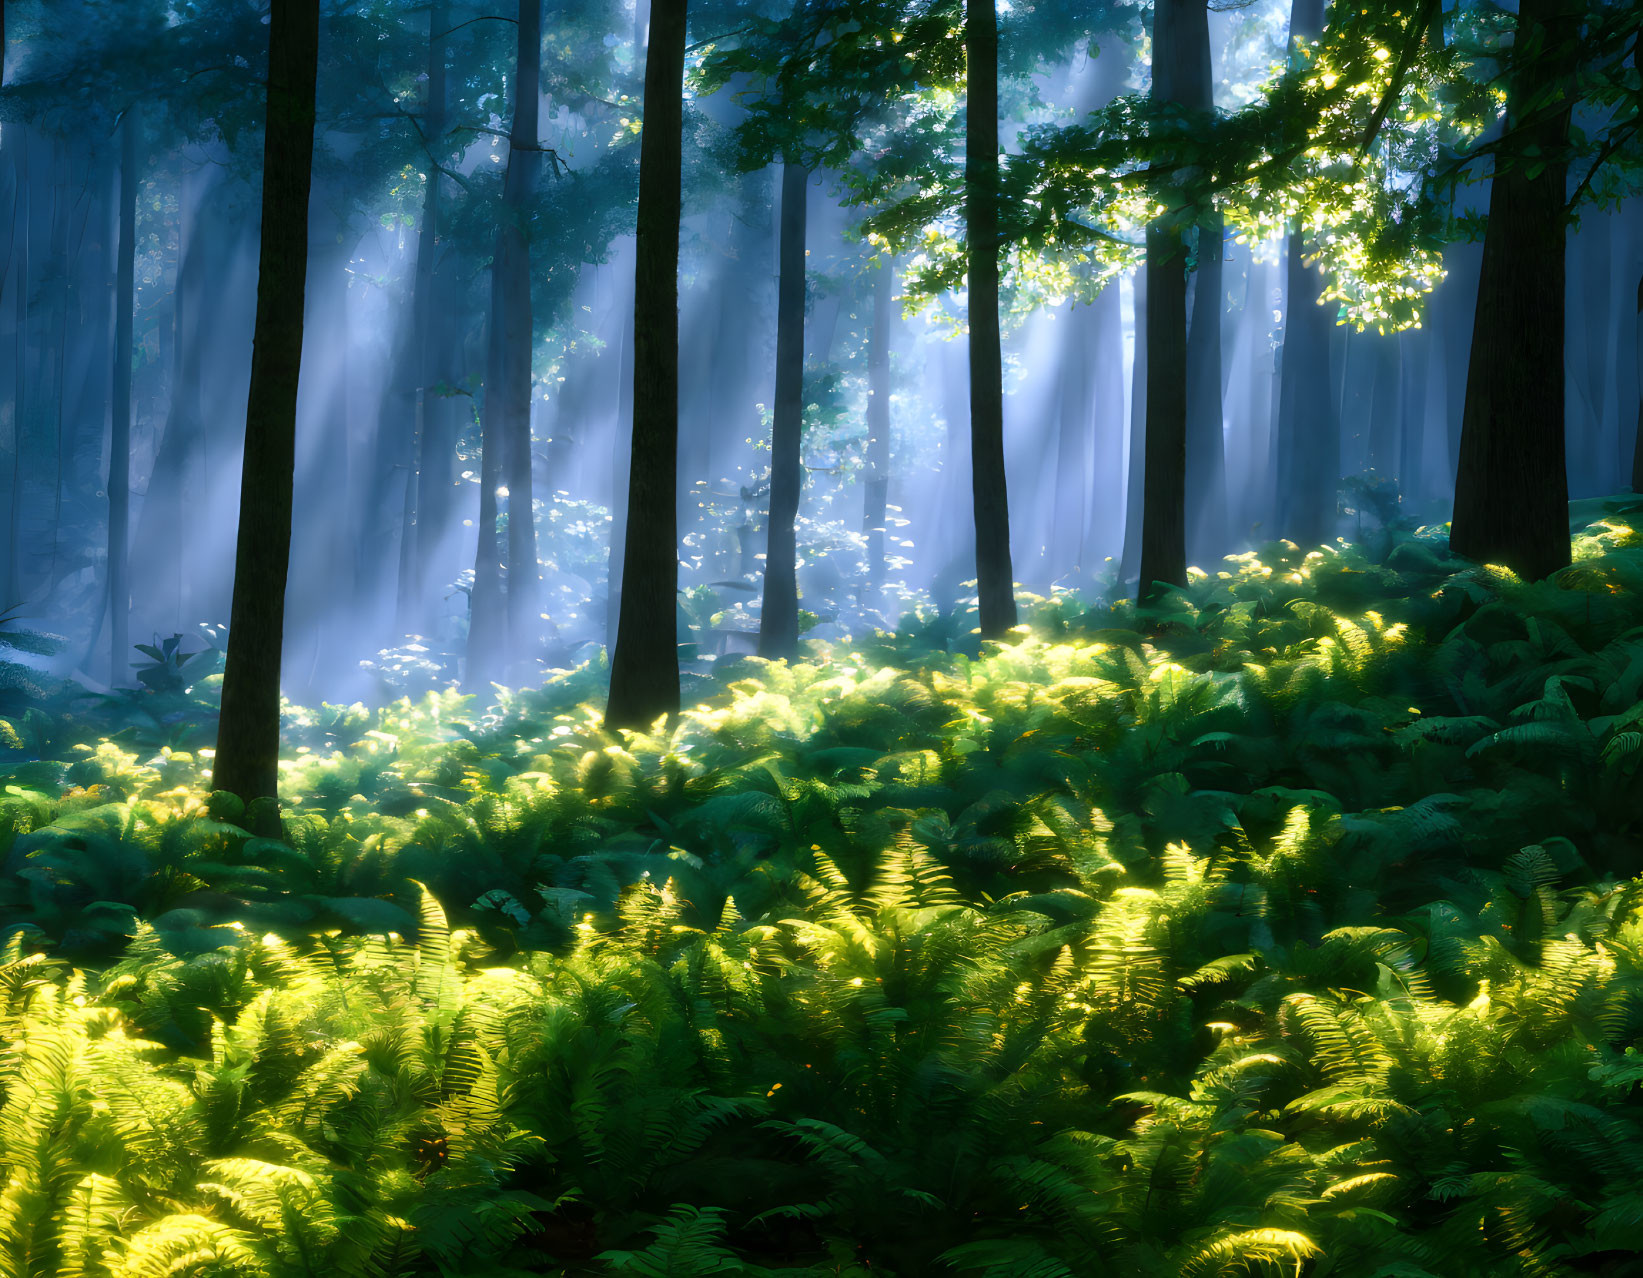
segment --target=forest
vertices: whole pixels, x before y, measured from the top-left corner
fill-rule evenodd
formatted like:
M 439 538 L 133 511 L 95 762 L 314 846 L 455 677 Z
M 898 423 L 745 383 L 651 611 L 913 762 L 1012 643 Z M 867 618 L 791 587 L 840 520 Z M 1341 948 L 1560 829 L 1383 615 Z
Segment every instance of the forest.
M 1643 8 L 1627 0 L 383 0 L 0 0 L 0 1278 L 820 1278 L 1643 1278 Z

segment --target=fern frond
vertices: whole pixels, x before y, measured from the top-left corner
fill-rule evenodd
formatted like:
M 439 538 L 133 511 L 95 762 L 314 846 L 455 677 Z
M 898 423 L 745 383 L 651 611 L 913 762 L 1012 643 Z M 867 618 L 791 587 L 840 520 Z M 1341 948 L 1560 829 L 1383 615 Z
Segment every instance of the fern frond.
M 1183 1278 L 1194 1278 L 1198 1275 L 1221 1275 L 1249 1271 L 1254 1264 L 1271 1265 L 1286 1262 L 1299 1266 L 1304 1261 L 1321 1253 L 1316 1244 L 1305 1234 L 1286 1229 L 1262 1228 L 1225 1234 L 1197 1248 L 1182 1259 L 1176 1271 Z

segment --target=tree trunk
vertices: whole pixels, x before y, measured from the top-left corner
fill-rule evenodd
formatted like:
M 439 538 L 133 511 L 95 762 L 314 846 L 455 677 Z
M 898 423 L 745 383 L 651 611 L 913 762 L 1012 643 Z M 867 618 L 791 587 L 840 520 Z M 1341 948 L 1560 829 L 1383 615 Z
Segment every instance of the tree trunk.
M 682 168 L 682 102 L 687 0 L 652 0 L 646 61 L 636 243 L 633 437 L 618 637 L 612 664 L 605 728 L 647 729 L 659 717 L 677 715 L 680 701 L 676 621 L 678 574 L 677 456 L 678 442 L 678 271 Z
M 623 329 L 623 344 L 618 370 L 619 385 L 612 453 L 612 481 L 611 526 L 607 559 L 606 640 L 605 644 L 607 661 L 613 661 L 618 638 L 622 588 L 622 569 L 625 558 L 627 517 L 630 506 L 628 488 L 632 459 L 635 366 L 634 339 L 634 308 L 630 308 Z M 636 74 L 642 91 L 645 71 L 641 59 L 648 46 L 648 6 L 644 0 L 635 0 L 633 43 Z
M 618 634 L 627 513 L 629 507 L 627 487 L 632 460 L 632 437 L 634 374 L 634 320 L 631 306 L 622 330 L 622 346 L 618 367 L 618 399 L 612 451 L 612 492 L 610 542 L 607 560 L 606 646 L 607 658 L 614 654 Z
M 1186 314 L 1185 250 L 1179 227 L 1154 223 L 1148 227 L 1146 245 L 1147 298 L 1145 336 L 1147 348 L 1145 440 L 1143 467 L 1143 505 L 1138 599 L 1143 603 L 1157 599 L 1163 585 L 1186 585 L 1185 505 L 1186 429 Z
M 422 626 L 427 617 L 425 567 L 442 528 L 433 529 L 431 536 L 423 524 L 431 446 L 432 388 L 439 379 L 435 331 L 439 302 L 435 298 L 440 209 L 440 140 L 445 133 L 446 73 L 444 34 L 449 24 L 447 0 L 435 0 L 429 10 L 427 88 L 421 128 L 428 161 L 413 283 L 411 335 L 402 359 L 398 390 L 409 395 L 414 426 L 402 503 L 400 551 L 395 602 L 396 630 L 402 635 Z
M 1643 492 L 1643 277 L 1640 277 L 1638 288 L 1637 319 L 1635 334 L 1636 356 L 1636 375 L 1638 395 L 1638 405 L 1631 479 L 1631 487 L 1634 492 Z
M 538 139 L 541 0 L 519 0 L 514 109 L 507 168 L 491 273 L 490 350 L 484 406 L 482 480 L 480 539 L 470 625 L 468 687 L 478 689 L 500 677 L 515 682 L 526 672 L 518 665 L 532 654 L 531 637 L 538 632 L 539 593 L 531 475 L 531 360 L 533 344 L 528 237 L 525 222 L 540 150 Z M 495 531 L 497 501 L 507 490 L 506 591 L 502 586 L 500 537 Z M 485 570 L 485 591 L 481 595 L 480 568 Z
M 1149 225 L 1146 235 L 1146 411 L 1142 525 L 1138 598 L 1143 604 L 1157 599 L 1163 585 L 1186 585 L 1186 530 L 1187 330 L 1185 256 L 1182 214 L 1170 213 Z M 1152 100 L 1159 103 L 1181 101 L 1192 70 L 1187 31 L 1192 0 L 1157 0 L 1154 11 Z
M 1304 545 L 1329 541 L 1335 534 L 1340 465 L 1340 432 L 1337 405 L 1331 394 L 1330 359 L 1331 322 L 1325 309 L 1316 304 L 1322 290 L 1320 277 L 1304 263 L 1305 242 L 1299 225 L 1291 230 L 1287 247 L 1284 312 L 1284 332 L 1279 381 L 1279 403 L 1276 444 L 1277 462 L 1277 524 L 1272 533 Z M 1317 38 L 1324 28 L 1324 0 L 1293 0 L 1290 24 L 1290 46 L 1299 38 Z
M 116 322 L 113 363 L 111 430 L 107 492 L 109 505 L 108 568 L 110 623 L 110 684 L 116 687 L 128 668 L 130 592 L 127 573 L 130 484 L 130 447 L 134 304 L 134 268 L 140 125 L 139 107 L 134 103 L 128 110 L 123 127 L 119 197 L 119 239 L 116 294 Z
M 864 488 L 863 530 L 867 540 L 867 565 L 860 606 L 878 608 L 886 569 L 885 552 L 888 486 L 890 467 L 890 327 L 893 316 L 894 260 L 886 258 L 876 266 L 873 297 L 873 322 L 869 341 L 866 461 L 867 473 Z
M 1194 561 L 1212 563 L 1227 551 L 1228 521 L 1223 425 L 1222 318 L 1224 309 L 1223 216 L 1212 209 L 1199 219 L 1195 285 L 1187 341 L 1187 415 L 1186 490 L 1187 544 Z M 1190 109 L 1208 114 L 1214 111 L 1214 84 L 1207 7 L 1203 0 L 1193 0 L 1185 15 L 1187 81 L 1183 101 Z
M 137 543 L 144 546 L 183 547 L 191 511 L 202 496 L 190 479 L 199 479 L 203 427 L 199 396 L 204 339 L 211 327 L 204 316 L 206 293 L 202 284 L 226 264 L 207 255 L 233 247 L 226 234 L 213 236 L 204 210 L 213 192 L 196 181 L 185 181 L 181 190 L 176 275 L 172 295 L 170 392 L 168 409 L 137 522 Z M 170 625 L 176 632 L 202 619 L 194 614 L 187 557 L 179 552 L 139 560 L 136 596 L 140 601 L 136 614 L 151 626 Z
M 24 451 L 26 443 L 26 418 L 29 405 L 28 362 L 28 302 L 33 213 L 29 174 L 29 151 L 32 139 L 27 126 L 14 125 L 9 132 L 18 138 L 19 157 L 13 206 L 14 212 L 13 237 L 17 256 L 14 348 L 15 370 L 12 424 L 13 444 L 8 501 L 3 593 L 0 597 L 0 608 L 9 608 L 22 601 L 24 591 L 21 545 Z
M 527 205 L 535 191 L 541 155 L 538 132 L 541 49 L 541 0 L 520 0 L 516 77 L 518 89 L 505 185 L 506 218 L 501 233 L 504 269 L 504 342 L 501 370 L 504 382 L 504 465 L 508 490 L 507 648 L 511 682 L 524 683 L 538 670 L 533 663 L 540 643 L 542 602 L 535 522 L 531 423 L 533 330 Z
M 1003 403 L 999 295 L 998 38 L 994 0 L 966 0 L 966 95 L 965 216 L 968 251 L 967 314 L 969 326 L 969 366 L 972 479 L 981 637 L 1001 639 L 1018 623 L 1013 584 L 1003 432 Z
M 783 166 L 780 227 L 776 367 L 769 512 L 758 655 L 769 660 L 796 658 L 798 651 L 798 600 L 796 576 L 796 519 L 802 487 L 801 449 L 803 417 L 806 205 L 809 171 L 790 157 Z
M 235 576 L 213 788 L 232 792 L 248 804 L 268 799 L 263 811 L 247 817 L 260 830 L 277 829 L 280 676 L 285 594 L 291 536 L 297 397 L 301 362 L 318 41 L 318 0 L 272 0 L 257 304 L 247 415 Z
M 1467 382 L 1451 539 L 1453 551 L 1475 560 L 1503 564 L 1527 579 L 1540 579 L 1571 562 L 1564 427 L 1565 237 L 1566 159 L 1571 103 L 1568 88 L 1579 21 L 1568 0 L 1522 0 L 1508 81 L 1508 127 L 1514 125 L 1527 106 L 1542 117 L 1521 125 L 1522 146 L 1538 146 L 1538 154 L 1498 165 L 1492 184 Z
M 503 540 L 499 522 L 499 492 L 504 486 L 503 448 L 499 401 L 502 379 L 499 343 L 495 338 L 500 328 L 494 277 L 486 350 L 485 396 L 481 414 L 481 453 L 476 556 L 470 598 L 470 611 L 464 686 L 468 691 L 482 695 L 503 675 L 505 645 L 506 607 L 503 591 Z
M 1145 332 L 1147 309 L 1147 273 L 1144 268 L 1131 274 L 1132 294 L 1133 355 L 1130 376 L 1130 410 L 1126 430 L 1129 445 L 1125 473 L 1126 477 L 1123 546 L 1120 561 L 1120 581 L 1125 582 L 1139 578 L 1144 510 L 1143 496 L 1146 442 L 1145 434 L 1148 378 L 1147 347 Z

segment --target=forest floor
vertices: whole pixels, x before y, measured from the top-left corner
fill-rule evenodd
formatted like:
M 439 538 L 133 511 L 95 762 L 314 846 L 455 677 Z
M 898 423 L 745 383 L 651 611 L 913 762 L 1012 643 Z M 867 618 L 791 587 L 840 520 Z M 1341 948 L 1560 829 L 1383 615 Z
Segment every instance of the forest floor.
M 1150 613 L 1029 600 L 1020 641 L 961 656 L 952 618 L 910 624 L 896 637 L 812 647 L 806 663 L 726 662 L 672 731 L 615 739 L 600 729 L 603 670 L 590 666 L 482 709 L 454 692 L 368 709 L 289 709 L 283 840 L 250 837 L 234 798 L 208 794 L 215 680 L 101 697 L 13 692 L 0 707 L 0 929 L 0 1271 L 22 1275 L 992 1275 L 996 1278 L 1266 1274 L 1455 1278 L 1643 1272 L 1643 498 L 1583 504 L 1574 566 L 1538 585 L 1451 557 L 1440 533 L 1396 531 L 1308 554 L 1282 542 L 1234 560 Z

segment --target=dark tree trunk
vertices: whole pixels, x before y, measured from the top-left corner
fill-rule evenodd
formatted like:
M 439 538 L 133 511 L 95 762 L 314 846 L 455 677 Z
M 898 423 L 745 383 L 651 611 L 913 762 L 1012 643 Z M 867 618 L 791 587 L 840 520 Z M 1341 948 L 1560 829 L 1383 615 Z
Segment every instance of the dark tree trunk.
M 1330 375 L 1331 323 L 1327 311 L 1316 303 L 1322 291 L 1320 276 L 1304 264 L 1305 241 L 1298 225 L 1290 234 L 1287 247 L 1283 344 L 1281 356 L 1276 447 L 1277 463 L 1277 522 L 1273 536 L 1292 538 L 1302 545 L 1329 541 L 1335 534 L 1340 465 L 1340 434 L 1337 405 L 1332 396 Z M 1291 47 L 1297 37 L 1316 38 L 1324 30 L 1324 0 L 1293 0 L 1290 24 Z
M 864 487 L 863 530 L 867 539 L 867 563 L 861 606 L 878 607 L 885 573 L 885 550 L 890 462 L 890 327 L 893 317 L 894 260 L 887 257 L 876 266 L 873 296 L 873 316 L 868 355 L 868 389 L 866 458 L 867 472 Z
M 117 264 L 115 340 L 113 358 L 112 405 L 108 485 L 109 517 L 108 562 L 111 685 L 117 685 L 127 669 L 130 598 L 127 570 L 130 486 L 130 443 L 134 308 L 134 269 L 140 123 L 139 108 L 134 104 L 129 108 L 123 126 L 119 196 L 119 242 Z
M 1634 492 L 1643 492 L 1643 278 L 1640 278 L 1638 288 L 1637 319 L 1635 334 L 1636 358 L 1636 373 L 1638 400 L 1631 480 L 1631 487 Z
M 1146 412 L 1142 523 L 1138 599 L 1144 603 L 1157 599 L 1164 585 L 1186 585 L 1186 523 L 1185 519 L 1187 396 L 1186 258 L 1182 214 L 1171 213 L 1148 226 L 1146 237 Z M 1187 31 L 1192 0 L 1157 0 L 1154 11 L 1152 100 L 1160 103 L 1181 101 L 1193 68 Z
M 1211 562 L 1227 552 L 1228 521 L 1223 426 L 1223 386 L 1221 324 L 1224 310 L 1223 216 L 1210 210 L 1198 222 L 1197 267 L 1187 343 L 1187 413 L 1186 494 L 1187 542 L 1191 556 L 1198 562 Z M 1213 75 L 1207 5 L 1201 0 L 1192 0 L 1185 17 L 1187 83 L 1184 87 L 1184 105 L 1207 114 L 1214 110 Z
M 634 376 L 634 319 L 631 307 L 624 325 L 618 371 L 619 385 L 612 453 L 612 494 L 610 543 L 607 564 L 606 654 L 613 655 L 618 635 L 623 562 L 625 554 L 626 520 L 629 506 L 627 487 L 632 460 L 632 435 Z
M 758 653 L 764 659 L 793 659 L 798 653 L 798 600 L 796 574 L 796 521 L 802 485 L 801 449 L 803 418 L 806 205 L 809 170 L 790 158 L 783 166 L 780 231 L 776 364 L 769 513 Z
M 1330 540 L 1335 535 L 1340 465 L 1340 436 L 1338 410 L 1330 385 L 1330 326 L 1327 312 L 1316 303 L 1322 287 L 1319 275 L 1304 264 L 1302 238 L 1298 229 L 1291 234 L 1287 251 L 1284 332 L 1280 376 L 1278 422 L 1278 524 L 1273 533 L 1307 546 Z
M 500 676 L 518 682 L 538 631 L 539 592 L 531 476 L 531 359 L 533 343 L 527 210 L 540 154 L 538 139 L 541 27 L 541 0 L 519 0 L 514 110 L 503 198 L 491 274 L 490 354 L 485 397 L 482 471 L 495 477 L 488 481 L 493 506 L 501 486 L 507 488 L 506 593 L 501 596 L 500 545 L 489 556 L 496 576 L 487 575 L 487 592 L 496 591 L 498 599 L 480 599 L 479 563 L 488 553 L 485 534 L 496 522 L 486 523 L 482 496 L 480 556 L 477 562 L 469 647 L 469 686 L 478 688 Z
M 1542 578 L 1571 562 L 1564 426 L 1565 244 L 1566 159 L 1571 103 L 1567 88 L 1579 24 L 1569 0 L 1522 0 L 1508 85 L 1508 125 L 1513 126 L 1528 103 L 1538 118 L 1523 122 L 1519 130 L 1522 147 L 1538 146 L 1538 155 L 1508 161 L 1493 178 L 1468 373 L 1451 538 L 1453 550 L 1475 560 L 1503 564 L 1529 580 Z M 1546 107 L 1546 96 L 1561 92 L 1561 103 Z
M 646 61 L 636 245 L 633 436 L 618 639 L 613 658 L 605 727 L 647 729 L 657 718 L 676 716 L 680 702 L 676 621 L 678 574 L 677 494 L 678 406 L 678 270 L 682 167 L 682 102 L 686 20 L 686 0 L 652 0 Z
M 16 250 L 16 284 L 12 434 L 13 442 L 7 513 L 3 592 L 0 596 L 0 608 L 10 608 L 21 601 L 23 593 L 21 542 L 24 452 L 26 444 L 26 419 L 29 406 L 28 365 L 28 303 L 33 196 L 29 185 L 29 151 L 31 139 L 27 126 L 14 125 L 9 132 L 18 139 L 18 158 L 13 203 L 13 239 Z
M 1186 585 L 1185 508 L 1186 424 L 1186 315 L 1185 250 L 1178 226 L 1155 224 L 1148 228 L 1146 246 L 1147 301 L 1144 331 L 1147 351 L 1143 505 L 1138 597 L 1143 604 L 1157 598 L 1163 585 Z
M 500 410 L 496 405 L 502 382 L 499 342 L 494 338 L 499 326 L 493 279 L 493 302 L 490 312 L 490 333 L 486 345 L 485 395 L 481 413 L 481 451 L 476 553 L 471 595 L 464 685 L 469 691 L 483 695 L 503 674 L 506 619 L 506 607 L 503 592 L 503 540 L 499 522 L 499 491 L 504 485 L 503 448 Z
M 1013 584 L 1003 433 L 1002 359 L 999 314 L 999 239 L 998 50 L 997 17 L 993 0 L 966 0 L 966 88 L 965 217 L 968 248 L 967 314 L 969 329 L 969 364 L 972 484 L 976 538 L 976 561 L 981 637 L 999 639 L 1018 623 Z
M 269 800 L 263 812 L 248 818 L 262 830 L 277 829 L 280 674 L 285 595 L 291 537 L 297 397 L 301 364 L 318 39 L 318 0 L 272 0 L 257 307 L 248 403 L 234 587 L 213 788 L 234 793 L 247 803 Z
M 526 208 L 535 190 L 541 155 L 538 132 L 541 49 L 541 0 L 520 0 L 516 79 L 519 86 L 505 184 L 507 215 L 501 232 L 504 287 L 502 296 L 504 340 L 501 368 L 504 384 L 505 477 L 509 491 L 508 516 L 507 651 L 512 683 L 523 683 L 536 671 L 533 663 L 542 629 L 542 600 L 534 513 L 533 456 L 531 423 L 533 328 L 530 287 L 530 252 Z

